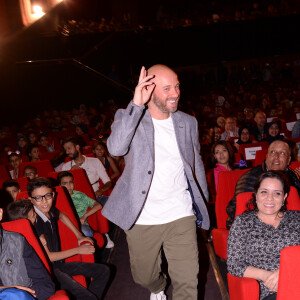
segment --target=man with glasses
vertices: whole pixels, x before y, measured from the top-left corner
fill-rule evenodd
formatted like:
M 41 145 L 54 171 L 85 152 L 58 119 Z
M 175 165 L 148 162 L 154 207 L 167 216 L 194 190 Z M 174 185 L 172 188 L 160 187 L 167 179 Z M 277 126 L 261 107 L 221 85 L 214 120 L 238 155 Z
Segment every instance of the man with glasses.
M 65 263 L 63 259 L 79 254 L 93 254 L 95 251 L 92 240 L 81 233 L 64 213 L 60 211 L 53 205 L 55 194 L 52 188 L 50 181 L 45 178 L 34 178 L 27 186 L 28 193 L 37 214 L 37 218 L 34 227 L 47 254 L 50 260 L 53 264 L 54 273 L 61 289 L 66 290 L 75 299 L 101 299 L 104 290 L 108 281 L 110 273 L 109 269 L 106 265 L 99 264 L 76 262 Z M 57 222 L 59 220 L 62 222 L 74 233 L 78 240 L 78 246 L 67 250 L 61 251 L 60 246 L 60 241 Z M 71 278 L 75 275 L 82 275 L 93 279 L 87 289 Z M 90 244 L 79 245 L 85 241 L 90 242 Z

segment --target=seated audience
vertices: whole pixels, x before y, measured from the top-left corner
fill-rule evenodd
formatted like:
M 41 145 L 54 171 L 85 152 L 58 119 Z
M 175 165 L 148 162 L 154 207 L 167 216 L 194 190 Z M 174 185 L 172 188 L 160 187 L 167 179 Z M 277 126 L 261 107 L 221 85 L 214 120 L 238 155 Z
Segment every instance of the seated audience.
M 288 180 L 283 172 L 277 171 L 268 171 L 268 172 L 260 174 L 254 186 L 254 190 L 253 197 L 248 204 L 248 211 L 237 217 L 233 223 L 229 233 L 227 249 L 227 265 L 229 273 L 235 276 L 251 278 L 258 280 L 260 288 L 260 299 L 275 300 L 278 287 L 280 256 L 280 252 L 283 248 L 294 245 L 300 245 L 300 211 L 286 211 L 286 201 L 290 188 Z
M 41 151 L 48 152 L 53 152 L 55 151 L 54 146 L 54 144 L 50 145 L 49 141 L 48 140 L 48 136 L 46 134 L 42 134 L 41 136 L 40 134 L 39 141 Z
M 265 138 L 266 130 L 266 114 L 262 111 L 258 111 L 256 114 L 254 119 L 255 123 L 253 127 L 252 128 L 251 133 L 254 137 L 255 142 L 261 142 Z
M 107 174 L 105 169 L 101 162 L 97 158 L 87 157 L 81 154 L 81 148 L 77 139 L 75 138 L 70 138 L 64 142 L 63 146 L 67 155 L 72 159 L 63 165 L 62 170 L 63 171 L 80 168 L 85 169 L 90 182 L 92 186 L 96 196 L 97 197 L 97 201 L 101 203 L 100 199 L 98 200 L 102 195 L 105 192 L 112 188 L 112 182 Z M 104 186 L 100 188 L 99 183 L 99 178 L 103 182 Z
M 226 117 L 225 130 L 221 136 L 221 140 L 229 141 L 230 138 L 234 137 L 238 137 L 238 127 L 236 125 L 236 120 L 232 117 L 228 117 L 227 119 Z
M 247 144 L 252 143 L 252 140 L 250 138 L 250 131 L 248 126 L 243 126 L 239 128 L 238 133 L 239 138 L 237 142 L 233 145 L 235 146 L 238 151 L 239 149 L 239 145 L 243 144 Z
M 105 168 L 107 173 L 110 176 L 111 180 L 117 180 L 120 175 L 120 171 L 119 171 L 113 158 L 108 155 L 107 145 L 101 142 L 95 142 L 95 144 L 93 146 L 93 152 L 96 158 L 98 158 L 101 162 Z
M 294 138 L 299 138 L 300 136 L 300 120 L 297 120 L 293 127 L 291 137 Z
M 49 258 L 52 264 L 55 275 L 61 289 L 66 290 L 75 299 L 85 300 L 88 299 L 101 299 L 104 290 L 108 281 L 110 272 L 108 267 L 101 264 L 92 263 L 74 262 L 66 263 L 62 260 L 77 254 L 93 254 L 95 251 L 92 240 L 81 233 L 64 213 L 60 211 L 53 205 L 55 194 L 52 188 L 50 181 L 45 178 L 35 178 L 28 184 L 27 189 L 30 198 L 37 214 L 37 218 L 34 227 Z M 78 247 L 73 248 L 61 251 L 60 246 L 60 240 L 58 230 L 58 219 L 62 222 L 74 233 L 78 240 Z M 87 289 L 80 284 L 72 279 L 72 275 L 82 275 L 92 279 Z M 80 244 L 84 242 L 88 242 L 91 244 Z
M 40 154 L 39 147 L 36 145 L 32 145 L 34 146 L 29 146 L 27 152 L 27 156 L 28 156 L 30 161 L 40 161 Z
M 11 221 L 21 219 L 27 219 L 34 225 L 36 221 L 36 216 L 37 216 L 32 203 L 29 199 L 20 199 L 15 201 L 8 204 L 7 208 L 7 212 L 8 220 Z
M 266 171 L 275 170 L 283 171 L 287 176 L 290 181 L 291 185 L 296 187 L 299 195 L 300 195 L 300 184 L 298 172 L 293 170 L 288 167 L 291 161 L 291 150 L 288 144 L 283 141 L 277 140 L 269 145 L 268 152 L 265 160 L 262 165 L 257 166 L 248 171 L 240 177 L 236 184 L 234 197 L 228 204 L 226 210 L 228 215 L 228 219 L 226 224 L 229 229 L 234 219 L 236 207 L 236 198 L 238 194 L 245 192 L 249 192 L 254 191 L 254 184 L 258 176 Z
M 33 166 L 29 165 L 28 165 L 24 168 L 23 172 L 23 176 L 28 178 L 29 181 L 33 180 L 33 179 L 38 177 L 37 168 Z
M 65 171 L 58 173 L 57 180 L 59 185 L 66 187 L 70 195 L 77 213 L 80 219 L 81 226 L 81 230 L 85 236 L 92 237 L 94 233 L 87 222 L 87 218 L 102 208 L 102 205 L 96 201 L 92 199 L 85 194 L 79 191 L 74 190 L 74 178 L 72 173 Z M 87 210 L 88 208 L 92 208 L 88 211 Z
M 213 145 L 212 149 L 214 173 L 215 189 L 217 190 L 218 183 L 219 173 L 223 171 L 229 171 L 233 169 L 235 160 L 234 156 L 234 152 L 232 147 L 230 143 L 225 141 L 219 141 Z
M 278 140 L 283 140 L 284 138 L 284 136 L 280 134 L 281 128 L 281 124 L 280 120 L 273 120 L 271 123 L 267 124 L 266 138 L 263 140 L 266 140 L 270 145 L 273 141 Z
M 216 121 L 217 124 L 221 129 L 222 134 L 225 130 L 225 125 L 226 121 L 224 117 L 223 116 L 219 116 Z
M 23 299 L 32 299 L 45 300 L 52 296 L 55 292 L 55 286 L 41 261 L 33 249 L 22 235 L 18 233 L 4 230 L 0 224 L 0 259 L 1 263 L 0 274 L 0 289 L 5 288 L 15 288 L 19 290 L 17 295 L 13 295 Z M 0 214 L 0 222 L 3 217 L 3 206 L 1 203 Z M 5 262 L 13 258 L 13 263 L 12 265 Z M 30 298 L 29 295 L 35 296 Z
M 14 152 L 8 152 L 8 159 L 10 166 L 11 164 L 12 170 L 10 170 L 10 174 L 12 179 L 15 179 L 19 177 L 19 166 L 22 161 L 21 157 L 20 156 L 20 152 L 18 151 Z
M 37 146 L 38 144 L 38 138 L 35 132 L 30 132 L 28 135 L 29 146 Z
M 20 155 L 26 155 L 28 147 L 28 142 L 26 137 L 22 135 L 21 135 L 17 137 L 17 151 L 21 152 L 20 153 Z
M 16 201 L 17 197 L 17 194 L 21 191 L 20 188 L 19 183 L 15 180 L 8 180 L 3 183 L 2 189 L 9 193 L 12 199 L 12 201 Z

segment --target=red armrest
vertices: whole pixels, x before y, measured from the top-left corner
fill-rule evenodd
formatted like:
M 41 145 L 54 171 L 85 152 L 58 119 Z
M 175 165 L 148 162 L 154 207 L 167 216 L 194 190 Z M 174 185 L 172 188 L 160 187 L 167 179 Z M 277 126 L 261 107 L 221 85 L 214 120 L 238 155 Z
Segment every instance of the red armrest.
M 70 298 L 67 295 L 66 291 L 62 290 L 58 290 L 60 291 L 56 291 L 56 293 L 54 295 L 47 299 L 50 300 L 67 300 Z
M 227 259 L 227 237 L 228 239 L 229 230 L 225 229 L 213 229 L 212 231 L 212 235 L 214 248 L 216 255 L 225 260 Z
M 259 300 L 259 285 L 257 281 L 255 279 L 242 277 L 236 277 L 228 273 L 227 275 L 230 300 Z

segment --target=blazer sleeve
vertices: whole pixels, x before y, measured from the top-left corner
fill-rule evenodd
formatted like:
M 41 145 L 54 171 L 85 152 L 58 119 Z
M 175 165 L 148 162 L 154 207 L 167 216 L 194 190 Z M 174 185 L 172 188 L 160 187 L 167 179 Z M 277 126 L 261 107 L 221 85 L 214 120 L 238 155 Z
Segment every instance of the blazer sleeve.
M 107 141 L 108 150 L 111 155 L 116 156 L 121 156 L 126 155 L 128 151 L 133 137 L 140 120 L 145 112 L 145 106 L 137 106 L 131 101 L 126 109 L 120 109 L 116 112 L 115 116 L 114 121 L 111 128 L 111 133 Z

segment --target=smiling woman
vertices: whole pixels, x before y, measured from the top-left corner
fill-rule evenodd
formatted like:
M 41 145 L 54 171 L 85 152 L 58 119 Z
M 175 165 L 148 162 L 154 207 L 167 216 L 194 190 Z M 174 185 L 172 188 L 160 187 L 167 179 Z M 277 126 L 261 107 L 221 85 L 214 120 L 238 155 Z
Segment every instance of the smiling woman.
M 276 299 L 276 294 L 278 286 L 280 252 L 283 248 L 294 245 L 300 245 L 300 211 L 286 211 L 286 199 L 290 189 L 288 181 L 285 174 L 279 171 L 269 171 L 260 175 L 256 182 L 253 197 L 248 204 L 249 208 L 247 212 L 237 217 L 230 230 L 228 241 L 227 262 L 228 270 L 233 276 L 253 278 L 259 281 L 260 287 L 260 299 Z

